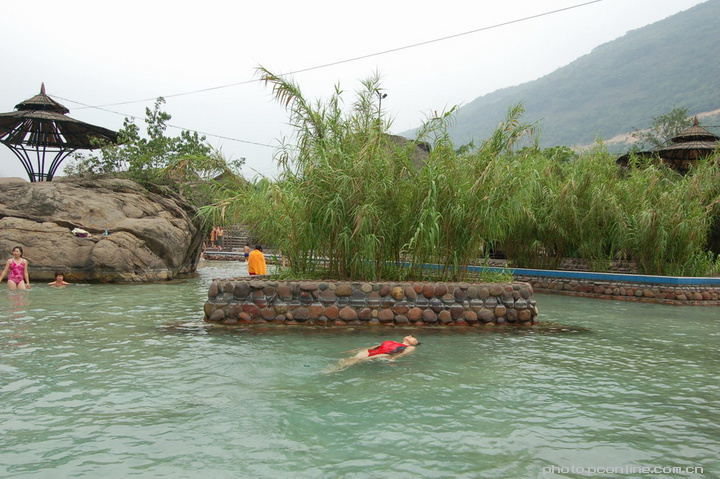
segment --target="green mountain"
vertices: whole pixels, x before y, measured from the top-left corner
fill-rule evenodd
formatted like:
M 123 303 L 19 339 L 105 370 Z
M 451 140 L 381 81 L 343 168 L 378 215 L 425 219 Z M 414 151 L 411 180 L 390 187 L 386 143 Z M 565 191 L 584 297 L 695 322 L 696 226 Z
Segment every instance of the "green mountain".
M 577 146 L 591 144 L 596 138 L 609 139 L 636 129 L 649 127 L 653 117 L 666 113 L 676 107 L 687 108 L 691 115 L 720 110 L 720 0 L 710 0 L 661 21 L 630 32 L 620 38 L 602 45 L 571 63 L 535 81 L 499 90 L 476 99 L 457 110 L 457 122 L 449 131 L 456 145 L 466 144 L 473 139 L 477 142 L 487 138 L 505 116 L 509 106 L 522 102 L 526 109 L 525 122 L 539 121 L 541 129 L 541 146 L 546 147 L 557 145 Z

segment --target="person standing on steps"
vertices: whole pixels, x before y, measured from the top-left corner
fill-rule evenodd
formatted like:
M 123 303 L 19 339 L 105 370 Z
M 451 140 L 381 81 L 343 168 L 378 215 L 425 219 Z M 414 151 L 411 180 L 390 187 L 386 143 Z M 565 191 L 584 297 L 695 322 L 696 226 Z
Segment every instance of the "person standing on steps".
M 215 232 L 215 244 L 218 250 L 221 251 L 223 250 L 223 241 L 224 231 L 222 226 L 217 226 Z

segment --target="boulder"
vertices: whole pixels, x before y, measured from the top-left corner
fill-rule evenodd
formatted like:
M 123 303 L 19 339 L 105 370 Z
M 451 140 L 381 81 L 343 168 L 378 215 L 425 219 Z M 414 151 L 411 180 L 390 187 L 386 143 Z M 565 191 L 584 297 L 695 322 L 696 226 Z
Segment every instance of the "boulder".
M 66 180 L 31 183 L 21 180 L 4 179 L 0 184 L 0 251 L 8 257 L 14 245 L 22 246 L 29 262 L 31 282 L 54 279 L 54 271 L 63 271 L 67 280 L 83 282 L 139 282 L 167 280 L 196 270 L 203 241 L 200 220 L 195 217 L 196 210 L 180 196 L 168 191 L 161 194 L 149 191 L 131 180 L 118 179 Z M 70 232 L 75 228 L 86 230 L 91 236 L 84 238 L 78 237 Z
M 406 150 L 409 158 L 414 167 L 418 169 L 422 168 L 427 162 L 429 158 L 431 148 L 429 143 L 425 142 L 420 142 L 409 140 L 401 136 L 395 135 L 387 135 L 390 144 L 397 150 Z

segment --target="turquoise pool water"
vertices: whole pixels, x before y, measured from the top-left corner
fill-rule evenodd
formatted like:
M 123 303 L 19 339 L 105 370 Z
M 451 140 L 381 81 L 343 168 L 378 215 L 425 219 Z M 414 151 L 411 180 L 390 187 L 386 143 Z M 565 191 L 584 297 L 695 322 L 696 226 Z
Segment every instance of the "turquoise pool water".
M 406 330 L 239 329 L 225 330 L 202 324 L 201 312 L 210 278 L 243 274 L 242 264 L 212 261 L 201 268 L 198 277 L 171 283 L 147 285 L 72 285 L 60 291 L 37 283 L 29 292 L 0 292 L 0 478 L 151 477 L 218 478 L 367 478 L 720 477 L 720 309 L 676 307 L 542 295 L 537 296 L 542 321 L 573 326 L 545 331 L 415 330 L 422 343 L 415 354 L 392 362 L 375 361 L 328 373 L 349 350 L 404 336 Z M 703 474 L 675 473 L 644 474 L 634 467 L 703 467 Z M 613 473 L 587 474 L 589 468 L 612 468 Z

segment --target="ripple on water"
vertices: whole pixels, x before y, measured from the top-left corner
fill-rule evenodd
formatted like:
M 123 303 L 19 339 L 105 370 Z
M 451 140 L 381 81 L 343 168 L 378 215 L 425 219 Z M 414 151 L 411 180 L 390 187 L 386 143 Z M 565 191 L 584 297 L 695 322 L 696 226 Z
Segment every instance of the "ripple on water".
M 200 317 L 211 274 L 171 285 L 74 285 L 60 292 L 39 286 L 27 294 L 0 299 L 0 422 L 3 428 L 3 446 L 0 450 L 0 477 L 328 477 L 365 478 L 370 470 L 379 477 L 539 477 L 545 465 L 699 465 L 717 471 L 719 441 L 720 359 L 715 350 L 720 327 L 713 312 L 703 308 L 687 318 L 687 310 L 556 297 L 538 298 L 544 318 L 567 326 L 527 331 L 419 331 L 423 344 L 414 354 L 394 362 L 376 361 L 328 373 L 350 350 L 402 335 L 396 330 L 361 331 L 253 328 L 228 331 L 203 324 Z M 236 263 L 212 268 L 212 276 L 232 276 Z

